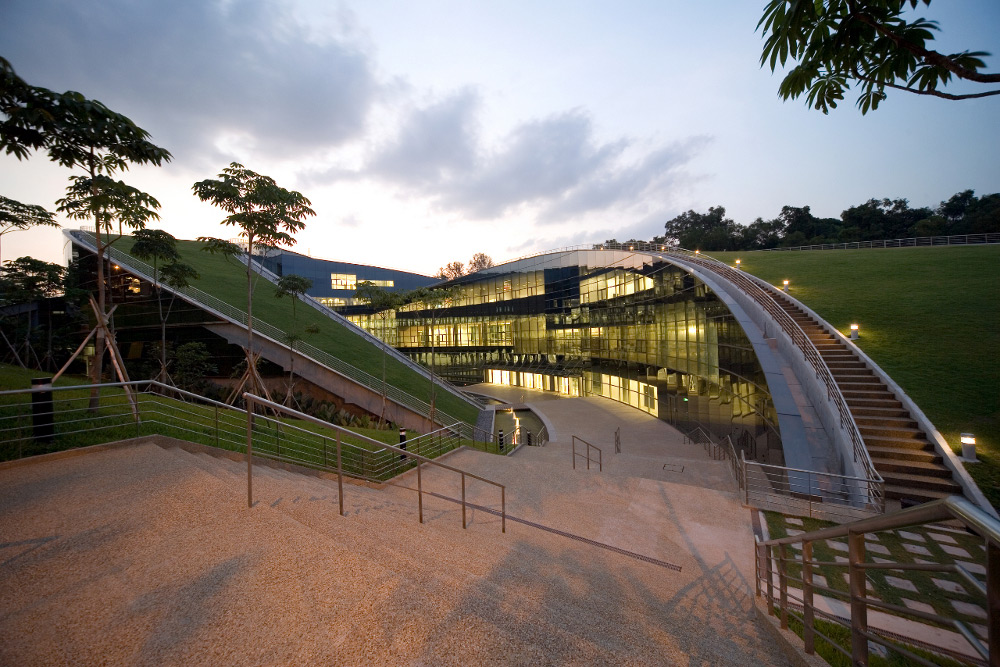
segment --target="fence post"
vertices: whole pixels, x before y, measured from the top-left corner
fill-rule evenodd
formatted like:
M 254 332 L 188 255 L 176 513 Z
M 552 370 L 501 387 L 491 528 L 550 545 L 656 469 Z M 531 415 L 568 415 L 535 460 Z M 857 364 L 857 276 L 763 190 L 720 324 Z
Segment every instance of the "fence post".
M 771 554 L 771 546 L 765 546 L 765 554 L 764 563 L 766 570 L 766 580 L 767 600 L 768 612 L 769 616 L 775 616 L 774 607 L 773 572 L 773 568 Z
M 854 665 L 868 666 L 868 640 L 865 635 L 868 631 L 866 589 L 866 572 L 864 568 L 859 566 L 865 561 L 865 552 L 864 533 L 850 531 L 848 535 L 849 559 L 849 584 L 851 611 L 851 641 L 852 661 Z
M 461 483 L 462 515 L 463 529 L 467 529 L 466 512 L 466 476 L 464 470 L 461 474 Z
M 813 597 L 812 552 L 812 541 L 804 541 L 802 545 L 802 554 L 803 562 L 802 566 L 803 600 L 803 632 L 804 648 L 807 654 L 812 655 L 814 651 L 814 620 Z
M 247 436 L 246 449 L 247 471 L 247 481 L 248 507 L 252 508 L 253 504 L 252 495 L 252 439 L 253 417 L 253 399 L 249 396 L 246 397 L 247 417 Z
M 214 405 L 215 421 L 215 435 L 216 447 L 219 448 L 219 412 L 218 405 Z
M 423 524 L 422 492 L 421 469 L 421 462 L 418 458 L 417 463 L 417 474 L 418 496 L 418 508 L 419 522 Z
M 336 455 L 338 478 L 338 495 L 340 515 L 344 516 L 343 472 L 342 468 L 341 447 L 341 434 L 338 430 L 337 434 L 336 445 Z M 326 457 L 326 438 L 324 438 L 324 460 Z
M 779 546 L 779 588 L 781 615 L 781 629 L 787 629 L 788 625 L 788 605 L 787 582 L 787 547 L 784 543 Z

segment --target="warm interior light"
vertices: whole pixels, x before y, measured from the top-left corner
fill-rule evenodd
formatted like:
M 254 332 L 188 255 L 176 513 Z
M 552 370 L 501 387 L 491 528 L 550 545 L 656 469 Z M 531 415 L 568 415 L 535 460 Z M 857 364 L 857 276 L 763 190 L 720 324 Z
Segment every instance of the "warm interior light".
M 976 441 L 974 435 L 970 433 L 962 433 L 960 439 L 961 443 L 964 445 L 975 445 Z
M 688 333 L 693 336 L 697 334 L 697 327 L 695 326 L 689 326 L 688 329 Z

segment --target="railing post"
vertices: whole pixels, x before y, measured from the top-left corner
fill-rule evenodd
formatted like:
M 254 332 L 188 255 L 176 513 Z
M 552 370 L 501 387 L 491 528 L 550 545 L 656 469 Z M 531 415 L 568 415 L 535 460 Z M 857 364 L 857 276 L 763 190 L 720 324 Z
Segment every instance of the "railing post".
M 417 459 L 417 473 L 418 495 L 418 509 L 419 521 L 422 525 L 423 521 L 422 496 L 421 467 L 421 461 Z
M 849 562 L 849 583 L 851 606 L 851 642 L 852 664 L 863 667 L 868 665 L 868 640 L 865 635 L 868 631 L 866 589 L 866 571 L 858 565 L 865 561 L 865 552 L 864 533 L 848 532 Z
M 1000 545 L 987 538 L 986 543 L 986 558 L 987 576 L 986 580 L 987 594 L 986 604 L 988 633 L 988 643 L 991 667 L 1000 664 Z
M 505 486 L 501 486 L 501 494 L 502 510 L 501 514 L 502 518 L 502 533 L 506 533 L 505 525 L 506 521 L 505 498 Z
M 599 471 L 601 471 L 602 473 L 603 467 L 602 458 L 603 460 L 602 450 L 598 449 L 599 457 Z
M 461 489 L 462 511 L 462 517 L 463 529 L 467 529 L 466 512 L 466 485 L 465 472 L 461 472 Z
M 254 403 L 252 397 L 246 396 L 247 418 L 247 436 L 246 449 L 247 471 L 247 483 L 248 507 L 252 508 L 253 504 L 252 493 L 252 439 L 253 417 L 253 409 Z
M 754 563 L 755 593 L 756 597 L 761 597 L 761 560 L 760 556 L 761 546 L 756 535 L 754 537 L 755 544 L 754 545 Z
M 787 576 L 787 547 L 784 543 L 779 546 L 779 588 L 781 615 L 781 629 L 787 629 L 788 625 L 788 613 Z
M 338 430 L 337 434 L 336 445 L 336 457 L 338 477 L 338 495 L 340 515 L 344 517 L 344 504 L 343 481 L 342 461 L 341 452 L 341 434 Z M 324 460 L 326 456 L 326 440 L 324 437 Z
M 769 616 L 775 616 L 774 607 L 773 567 L 770 546 L 764 546 L 765 553 L 764 563 L 766 571 L 766 579 L 767 601 L 768 612 Z
M 802 556 L 803 560 L 802 567 L 803 593 L 803 632 L 804 648 L 807 654 L 812 655 L 814 651 L 814 619 L 813 596 L 812 553 L 812 541 L 804 541 L 802 545 Z
M 215 435 L 216 447 L 219 447 L 219 414 L 218 405 L 214 405 L 215 421 Z
M 572 444 L 572 466 L 575 471 L 575 467 L 576 455 L 575 448 L 576 436 L 573 436 L 571 444 Z

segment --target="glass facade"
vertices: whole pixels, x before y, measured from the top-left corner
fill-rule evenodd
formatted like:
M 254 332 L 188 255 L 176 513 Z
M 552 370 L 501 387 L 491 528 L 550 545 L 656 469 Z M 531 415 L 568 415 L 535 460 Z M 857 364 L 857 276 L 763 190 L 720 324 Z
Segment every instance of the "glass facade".
M 728 309 L 707 286 L 686 271 L 652 256 L 632 268 L 582 265 L 503 271 L 503 267 L 450 282 L 439 303 L 412 303 L 386 316 L 355 311 L 348 318 L 456 384 L 486 382 L 552 391 L 571 396 L 603 396 L 647 412 L 687 430 L 700 426 L 719 436 L 731 435 L 737 445 L 761 455 L 780 447 L 776 415 L 764 375 L 751 344 Z

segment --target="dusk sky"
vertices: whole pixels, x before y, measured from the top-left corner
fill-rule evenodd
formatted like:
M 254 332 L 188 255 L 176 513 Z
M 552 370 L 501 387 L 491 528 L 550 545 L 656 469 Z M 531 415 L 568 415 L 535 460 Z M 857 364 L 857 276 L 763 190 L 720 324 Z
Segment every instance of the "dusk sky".
M 160 227 L 180 238 L 237 235 L 219 224 L 225 214 L 193 196 L 190 186 L 236 161 L 308 196 L 316 212 L 293 249 L 314 256 L 432 274 L 445 263 L 485 251 L 498 262 L 548 249 L 615 238 L 652 238 L 677 213 L 722 205 L 739 224 L 776 216 L 783 205 L 808 206 L 823 218 L 873 197 L 907 198 L 913 206 L 932 206 L 966 188 L 982 195 L 1000 191 L 1000 97 L 954 102 L 893 91 L 878 111 L 861 116 L 853 92 L 828 116 L 777 96 L 780 76 L 758 66 L 763 38 L 754 31 L 765 1 L 465 1 L 175 0 L 0 0 L 0 52 L 27 82 L 61 91 L 76 90 L 130 117 L 175 157 L 162 168 L 136 167 L 122 177 L 162 202 Z M 968 49 L 988 51 L 987 70 L 1000 71 L 1000 2 L 993 0 L 938 1 L 916 13 L 941 23 L 936 48 L 944 53 Z M 71 174 L 37 154 L 26 162 L 0 155 L 0 195 L 54 210 Z M 5 234 L 3 260 L 26 255 L 62 262 L 64 240 L 57 230 Z

